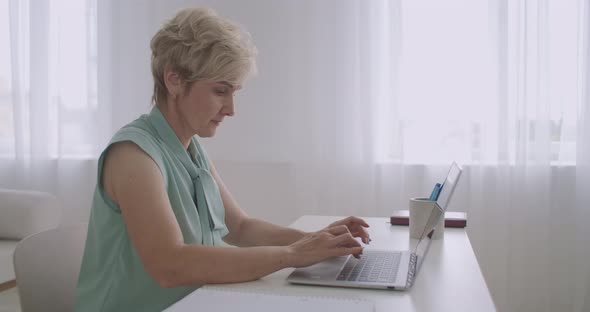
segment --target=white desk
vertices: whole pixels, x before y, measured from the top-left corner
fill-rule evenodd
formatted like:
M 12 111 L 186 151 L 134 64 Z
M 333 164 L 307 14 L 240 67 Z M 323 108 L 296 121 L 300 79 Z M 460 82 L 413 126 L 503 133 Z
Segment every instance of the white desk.
M 292 285 L 285 281 L 293 269 L 284 269 L 253 282 L 224 285 L 218 287 L 249 290 L 256 289 L 271 293 L 367 299 L 375 302 L 376 311 L 495 311 L 495 307 L 464 229 L 454 229 L 446 228 L 444 238 L 432 242 L 429 252 L 410 291 L 399 291 Z M 407 226 L 391 226 L 387 218 L 364 218 L 370 225 L 369 232 L 372 239 L 371 245 L 367 248 L 394 249 L 405 250 L 417 242 L 409 240 Z M 307 231 L 319 230 L 342 217 L 310 216 L 303 216 L 290 226 Z

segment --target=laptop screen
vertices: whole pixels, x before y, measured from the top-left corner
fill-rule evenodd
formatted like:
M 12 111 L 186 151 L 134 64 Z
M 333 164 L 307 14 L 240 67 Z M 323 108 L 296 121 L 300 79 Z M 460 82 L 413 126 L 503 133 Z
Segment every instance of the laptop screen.
M 453 163 L 450 168 L 439 195 L 433 210 L 427 222 L 421 238 L 416 247 L 415 252 L 418 257 L 418 267 L 419 267 L 429 247 L 432 236 L 434 233 L 436 225 L 443 216 L 446 209 L 447 208 L 452 196 L 460 177 L 462 170 L 456 163 Z
M 447 176 L 442 186 L 440 193 L 436 202 L 441 209 L 446 210 L 452 194 L 454 190 L 460 176 L 461 172 L 461 168 L 455 163 L 453 163 L 450 168 Z

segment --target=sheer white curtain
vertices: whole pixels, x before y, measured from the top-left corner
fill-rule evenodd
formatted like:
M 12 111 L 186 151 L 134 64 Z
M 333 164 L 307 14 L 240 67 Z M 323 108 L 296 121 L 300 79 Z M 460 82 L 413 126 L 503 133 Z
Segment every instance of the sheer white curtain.
M 420 166 L 408 169 L 387 160 L 385 156 L 390 150 L 389 143 L 379 143 L 400 135 L 396 115 L 396 84 L 399 68 L 401 25 L 399 1 L 299 1 L 295 2 L 251 1 L 246 9 L 230 1 L 211 1 L 206 3 L 241 23 L 251 33 L 259 51 L 259 76 L 249 82 L 236 98 L 236 117 L 229 120 L 214 139 L 205 141 L 211 156 L 241 204 L 251 213 L 287 224 L 303 214 L 359 215 L 388 215 L 395 206 L 405 205 L 409 196 L 425 195 L 434 179 L 412 179 L 414 183 L 403 183 L 408 170 L 413 170 L 422 178 L 431 173 Z M 178 7 L 155 9 L 164 17 Z M 443 174 L 444 168 L 437 168 L 435 172 Z M 182 7 L 187 2 L 175 4 Z
M 587 243 L 587 239 L 590 235 L 590 228 L 587 223 L 590 218 L 590 210 L 588 206 L 590 199 L 590 159 L 590 1 L 581 1 L 580 9 L 581 25 L 581 31 L 579 37 L 581 43 L 580 54 L 581 60 L 579 70 L 579 106 L 576 175 L 576 205 L 573 209 L 575 216 L 573 245 L 580 247 L 574 253 L 576 259 L 574 265 L 575 286 L 574 299 L 574 311 L 590 311 L 590 263 L 585 260 L 590 259 L 590 247 Z
M 62 0 L 40 1 L 28 1 L 12 0 L 0 2 L 0 38 L 2 46 L 0 53 L 0 105 L 0 163 L 1 169 L 0 186 L 7 188 L 32 189 L 50 192 L 61 197 L 66 205 L 87 206 L 91 196 L 89 186 L 92 180 L 93 164 L 97 150 L 107 135 L 104 130 L 107 124 L 97 103 L 96 1 L 68 1 Z M 64 220 L 75 220 L 77 211 L 62 211 Z
M 587 191 L 590 187 L 590 1 L 584 1 L 580 11 L 583 19 L 582 25 L 584 30 L 580 37 L 583 42 L 583 47 L 580 54 L 583 58 L 580 68 L 580 102 L 580 114 L 578 119 L 579 125 L 576 177 L 576 204 L 574 209 L 575 217 L 575 238 L 571 241 L 580 248 L 574 253 L 576 256 L 576 262 L 573 268 L 580 274 L 573 274 L 578 278 L 575 279 L 574 307 L 576 311 L 586 311 L 590 310 L 590 264 L 585 260 L 590 258 L 590 248 L 587 243 L 587 239 L 590 235 L 590 227 L 588 227 L 588 220 L 590 220 L 590 210 L 587 203 L 590 202 L 590 192 Z
M 589 249 L 585 245 L 587 210 L 584 190 L 589 187 L 584 148 L 589 135 L 583 116 L 587 113 L 587 29 L 587 1 L 478 1 L 456 0 L 452 1 L 330 2 L 274 5 L 265 18 L 283 21 L 287 26 L 259 27 L 245 15 L 235 14 L 251 30 L 260 47 L 261 76 L 248 85 L 238 104 L 238 118 L 209 143 L 211 153 L 220 161 L 223 175 L 230 176 L 232 189 L 248 210 L 284 221 L 304 213 L 337 214 L 388 215 L 392 209 L 405 209 L 409 197 L 427 195 L 435 181 L 441 180 L 450 161 L 457 160 L 467 169 L 450 209 L 469 212 L 469 236 L 499 311 L 585 311 L 589 268 L 584 263 Z
M 491 38 L 496 52 L 496 73 L 495 126 L 491 135 L 482 127 L 479 133 L 482 147 L 493 150 L 492 164 L 486 159 L 474 159 L 469 168 L 469 187 L 470 238 L 498 309 L 502 311 L 586 311 L 588 307 L 588 267 L 585 263 L 588 256 L 588 247 L 583 242 L 588 233 L 586 223 L 589 213 L 587 204 L 588 172 L 585 168 L 588 162 L 587 145 L 589 134 L 586 116 L 588 107 L 587 89 L 588 63 L 588 20 L 587 1 L 490 1 Z
M 297 208 L 295 215 L 320 212 L 333 215 L 365 214 L 376 215 L 390 211 L 390 207 L 385 207 L 382 197 L 388 195 L 389 189 L 383 189 L 382 169 L 379 165 L 381 146 L 378 141 L 395 129 L 391 120 L 382 117 L 395 111 L 395 85 L 400 47 L 398 40 L 401 31 L 399 20 L 400 8 L 398 1 L 375 1 L 367 4 L 357 1 L 321 2 L 311 1 L 305 15 L 296 18 L 305 22 L 294 21 L 293 26 L 299 33 L 294 39 L 305 48 L 285 51 L 291 59 L 284 59 L 279 62 L 291 63 L 290 68 L 284 68 L 275 75 L 286 79 L 284 91 L 267 104 L 281 106 L 281 118 L 286 122 L 273 129 L 283 132 L 283 137 L 271 148 L 280 152 L 276 160 L 289 165 L 293 194 L 292 200 Z

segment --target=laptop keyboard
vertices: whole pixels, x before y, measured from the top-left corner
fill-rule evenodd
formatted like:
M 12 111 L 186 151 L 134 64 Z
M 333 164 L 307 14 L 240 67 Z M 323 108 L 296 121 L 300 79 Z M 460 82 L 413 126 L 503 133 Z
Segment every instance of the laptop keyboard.
M 396 277 L 401 256 L 401 252 L 381 251 L 375 251 L 365 250 L 359 260 L 352 257 L 349 258 L 336 280 L 356 281 L 361 282 L 376 282 L 391 283 L 395 282 Z

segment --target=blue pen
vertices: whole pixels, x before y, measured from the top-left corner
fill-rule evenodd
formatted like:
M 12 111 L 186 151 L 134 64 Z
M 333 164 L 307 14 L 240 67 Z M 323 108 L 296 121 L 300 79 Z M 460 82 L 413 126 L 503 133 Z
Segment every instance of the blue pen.
M 434 188 L 429 198 L 429 200 L 434 201 L 436 201 L 439 195 L 442 188 L 442 185 L 440 183 L 436 183 Z

